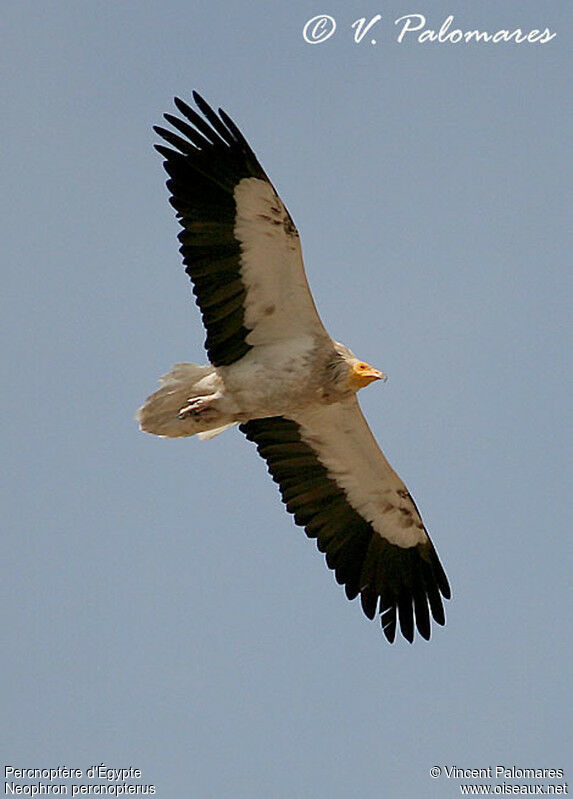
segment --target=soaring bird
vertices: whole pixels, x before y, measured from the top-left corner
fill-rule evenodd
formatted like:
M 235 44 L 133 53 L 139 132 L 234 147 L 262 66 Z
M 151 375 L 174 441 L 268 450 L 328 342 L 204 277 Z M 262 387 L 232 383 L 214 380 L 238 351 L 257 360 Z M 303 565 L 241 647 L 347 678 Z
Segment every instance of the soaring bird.
M 357 391 L 372 382 L 386 379 L 384 373 L 356 357 L 350 349 L 330 337 L 318 314 L 305 274 L 298 231 L 286 208 L 240 130 L 223 110 L 214 111 L 197 92 L 192 92 L 198 111 L 176 97 L 174 102 L 181 116 L 164 114 L 172 129 L 155 126 L 154 130 L 170 146 L 156 145 L 168 174 L 167 187 L 180 224 L 180 250 L 207 333 L 205 345 L 210 364 L 177 363 L 160 381 L 160 389 L 149 396 L 136 415 L 142 430 L 163 437 L 199 436 L 207 439 L 236 424 L 249 441 L 254 442 L 294 519 L 316 543 L 350 600 L 360 595 L 363 612 L 372 620 L 379 613 L 385 638 L 393 643 L 398 625 L 406 640 L 413 642 L 415 626 L 422 638 L 430 639 L 431 617 L 441 626 L 446 621 L 441 597 L 450 598 L 449 583 L 411 494 L 383 455 L 358 405 Z

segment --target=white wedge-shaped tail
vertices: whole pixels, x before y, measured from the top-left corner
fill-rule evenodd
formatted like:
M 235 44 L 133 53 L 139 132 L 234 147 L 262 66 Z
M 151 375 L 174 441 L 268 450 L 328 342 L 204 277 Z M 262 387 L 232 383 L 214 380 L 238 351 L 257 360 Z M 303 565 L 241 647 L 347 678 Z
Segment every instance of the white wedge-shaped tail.
M 213 366 L 188 363 L 178 363 L 173 366 L 170 372 L 160 378 L 160 389 L 149 396 L 136 414 L 136 418 L 142 430 L 162 437 L 184 437 L 198 434 L 200 438 L 211 438 L 231 426 L 235 422 L 229 422 L 213 408 L 203 408 L 199 405 L 196 411 L 189 411 L 194 401 L 208 405 L 210 398 L 215 399 L 218 392 L 219 378 Z

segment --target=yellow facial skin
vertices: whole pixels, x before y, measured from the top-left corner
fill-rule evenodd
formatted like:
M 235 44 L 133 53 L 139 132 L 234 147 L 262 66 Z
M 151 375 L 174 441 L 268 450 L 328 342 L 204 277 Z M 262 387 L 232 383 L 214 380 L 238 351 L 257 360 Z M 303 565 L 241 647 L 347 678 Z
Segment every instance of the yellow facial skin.
M 375 380 L 381 380 L 385 381 L 387 377 L 384 373 L 368 364 L 369 363 L 359 361 L 351 366 L 349 377 L 349 385 L 356 391 L 368 385 Z

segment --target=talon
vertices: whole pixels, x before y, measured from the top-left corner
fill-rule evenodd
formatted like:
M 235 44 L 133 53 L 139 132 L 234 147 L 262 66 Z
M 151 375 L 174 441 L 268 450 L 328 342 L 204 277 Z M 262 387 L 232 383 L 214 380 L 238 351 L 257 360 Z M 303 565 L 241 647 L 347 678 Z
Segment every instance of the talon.
M 178 419 L 183 420 L 191 416 L 205 415 L 209 412 L 212 400 L 211 396 L 207 398 L 204 397 L 188 398 L 188 405 L 180 409 L 178 413 Z
M 200 403 L 194 402 L 190 402 L 189 405 L 179 410 L 178 415 L 178 419 L 184 419 L 188 416 L 198 414 L 200 411 Z

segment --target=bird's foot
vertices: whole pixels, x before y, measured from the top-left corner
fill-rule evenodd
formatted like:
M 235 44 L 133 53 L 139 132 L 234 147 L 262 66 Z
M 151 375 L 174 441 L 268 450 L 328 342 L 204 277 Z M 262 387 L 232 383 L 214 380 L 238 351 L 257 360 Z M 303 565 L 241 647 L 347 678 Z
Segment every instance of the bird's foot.
M 201 418 L 202 421 L 208 421 L 211 417 L 214 418 L 218 415 L 218 411 L 213 407 L 213 403 L 216 398 L 214 395 L 209 395 L 205 396 L 201 396 L 188 399 L 188 405 L 178 411 L 178 418 L 182 420 L 189 418 Z

